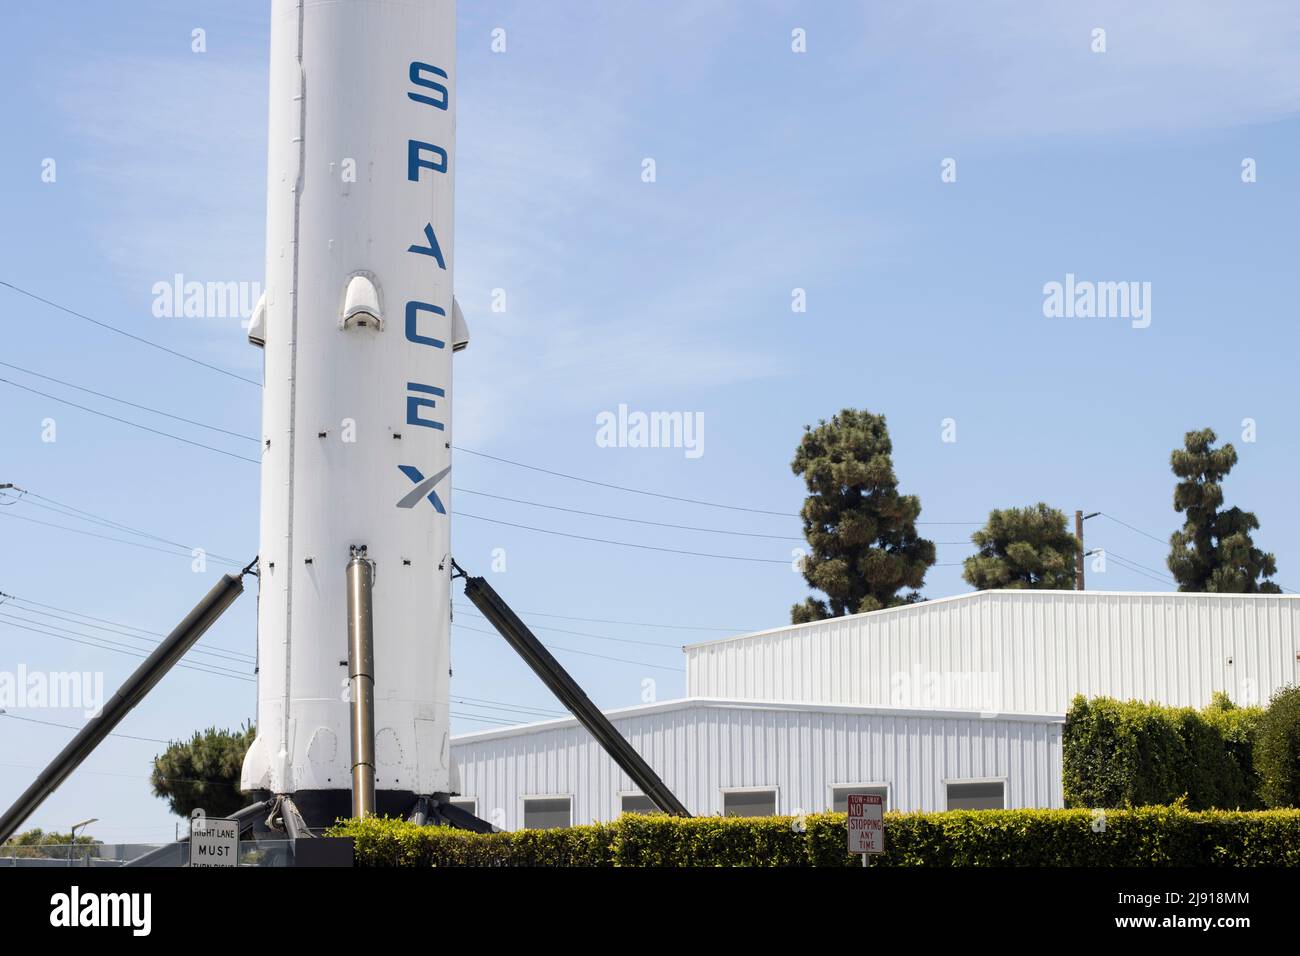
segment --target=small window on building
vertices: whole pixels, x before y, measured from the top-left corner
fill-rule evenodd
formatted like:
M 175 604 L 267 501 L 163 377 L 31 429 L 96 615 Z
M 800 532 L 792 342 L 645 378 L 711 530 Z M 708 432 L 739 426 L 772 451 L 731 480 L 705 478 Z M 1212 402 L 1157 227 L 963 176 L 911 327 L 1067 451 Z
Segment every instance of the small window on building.
M 571 825 L 571 801 L 569 797 L 524 798 L 524 829 L 547 829 L 567 827 Z
M 888 786 L 882 785 L 837 785 L 832 788 L 832 811 L 842 813 L 847 812 L 847 798 L 849 794 L 862 794 L 875 795 L 882 798 L 884 809 L 889 810 Z
M 630 793 L 621 795 L 621 813 L 651 814 L 661 812 L 650 798 L 642 794 L 634 794 Z
M 472 815 L 477 816 L 477 802 L 475 798 L 458 798 L 448 801 L 451 805 Z
M 723 792 L 723 815 L 745 817 L 775 816 L 777 811 L 777 792 L 773 789 L 763 789 L 761 790 L 740 790 Z
M 1005 805 L 1005 783 L 1001 781 L 989 782 L 948 782 L 947 787 L 947 810 L 960 810 L 1004 809 Z

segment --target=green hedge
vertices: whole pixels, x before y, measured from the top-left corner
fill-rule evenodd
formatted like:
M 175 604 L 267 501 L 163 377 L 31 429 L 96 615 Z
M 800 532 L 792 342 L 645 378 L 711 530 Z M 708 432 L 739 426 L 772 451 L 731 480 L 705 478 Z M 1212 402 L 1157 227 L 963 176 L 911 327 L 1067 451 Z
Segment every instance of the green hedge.
M 1300 687 L 1288 686 L 1275 692 L 1256 732 L 1254 759 L 1255 768 L 1260 777 L 1260 792 L 1263 802 L 1270 807 L 1300 806 Z
M 1058 810 L 958 811 L 938 813 L 886 814 L 886 853 L 872 862 L 878 866 L 1300 866 L 1300 810 L 1192 812 L 1177 806 L 1104 811 Z M 845 815 L 828 813 L 803 817 L 801 831 L 789 817 L 677 819 L 659 816 L 625 815 L 616 822 L 554 830 L 476 834 L 439 827 L 419 827 L 393 818 L 340 822 L 330 834 L 355 838 L 357 865 L 370 867 L 493 866 L 593 867 L 798 866 L 859 866 L 859 859 L 847 854 Z
M 1172 804 L 1183 799 L 1190 809 L 1255 809 L 1263 806 L 1252 755 L 1255 736 L 1263 714 L 1262 708 L 1236 708 L 1225 695 L 1216 694 L 1213 703 L 1202 711 L 1132 701 L 1123 702 L 1108 698 L 1075 698 L 1067 714 L 1063 735 L 1063 785 L 1066 807 L 1113 807 Z

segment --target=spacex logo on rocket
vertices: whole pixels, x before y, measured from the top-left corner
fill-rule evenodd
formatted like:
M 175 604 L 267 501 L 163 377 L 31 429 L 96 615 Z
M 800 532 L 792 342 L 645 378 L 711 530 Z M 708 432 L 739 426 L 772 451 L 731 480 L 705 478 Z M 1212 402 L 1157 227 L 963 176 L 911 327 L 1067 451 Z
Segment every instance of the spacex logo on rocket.
M 416 483 L 416 487 L 406 495 L 398 502 L 397 507 L 402 508 L 412 508 L 421 500 L 427 497 L 439 514 L 445 514 L 445 509 L 436 492 L 436 485 L 451 471 L 450 467 L 443 469 L 435 475 L 426 479 L 417 468 L 407 465 L 401 465 L 398 469 L 412 481 Z
M 449 80 L 448 72 L 435 65 L 412 61 L 409 66 L 409 80 L 414 86 L 429 90 L 433 95 L 413 90 L 406 93 L 409 99 L 430 108 L 447 111 L 449 99 L 448 89 L 440 80 Z M 424 170 L 430 170 L 432 175 L 448 175 L 448 151 L 441 146 L 412 138 L 407 143 L 407 180 L 419 185 Z M 406 382 L 406 424 L 446 431 L 445 423 L 435 418 L 422 416 L 421 409 L 437 409 L 436 398 L 445 398 L 446 392 L 442 387 L 414 382 Z M 440 515 L 446 513 L 434 487 L 451 470 L 449 465 L 427 480 L 416 466 L 400 465 L 398 470 L 416 484 L 415 490 L 404 495 L 397 503 L 398 508 L 411 508 L 426 496 Z M 405 305 L 405 334 L 408 341 L 422 347 L 444 349 L 446 344 L 443 340 L 421 333 L 419 322 L 423 312 L 446 318 L 446 311 L 437 304 L 412 300 Z M 407 248 L 407 253 L 431 258 L 445 274 L 447 267 L 433 224 L 427 221 L 423 228 L 424 244 L 414 243 Z

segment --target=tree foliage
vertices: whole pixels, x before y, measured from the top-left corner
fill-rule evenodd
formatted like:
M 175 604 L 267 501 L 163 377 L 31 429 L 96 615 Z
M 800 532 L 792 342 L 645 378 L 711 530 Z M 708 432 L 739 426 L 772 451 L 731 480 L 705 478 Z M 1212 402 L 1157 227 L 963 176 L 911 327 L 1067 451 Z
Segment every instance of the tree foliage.
M 1263 805 L 1259 795 L 1259 779 L 1254 769 L 1252 751 L 1264 709 L 1235 706 L 1226 694 L 1218 693 L 1204 710 L 1101 697 L 1086 700 L 1081 694 L 1072 699 L 1063 732 L 1062 781 L 1067 807 L 1114 807 L 1184 803 L 1191 809 L 1257 809 Z
M 972 541 L 980 550 L 964 561 L 963 578 L 977 590 L 1000 588 L 1015 589 L 1072 589 L 1075 584 L 1075 564 L 1078 539 L 1068 531 L 1066 514 L 1040 502 L 1032 506 L 991 511 L 986 525 L 972 534 Z
M 1186 433 L 1184 447 L 1171 453 L 1171 469 L 1180 480 L 1175 489 L 1174 508 L 1187 516 L 1183 528 L 1171 534 L 1167 564 L 1181 591 L 1232 593 L 1280 593 L 1280 586 L 1266 579 L 1276 574 L 1275 556 L 1255 547 L 1250 533 L 1260 527 L 1256 516 L 1237 507 L 1221 510 L 1224 500 L 1221 483 L 1237 462 L 1237 453 L 1230 443 L 1215 449 L 1216 434 L 1210 429 Z
M 1279 689 L 1273 696 L 1258 728 L 1254 754 L 1255 769 L 1259 776 L 1261 797 L 1266 805 L 1273 808 L 1300 807 L 1300 687 L 1289 686 Z
M 165 752 L 155 758 L 151 778 L 154 795 L 167 800 L 173 813 L 188 818 L 195 809 L 202 809 L 208 817 L 224 817 L 242 808 L 246 802 L 239 787 L 240 775 L 244 756 L 255 735 L 254 727 L 250 724 L 239 730 L 233 731 L 211 727 L 202 733 L 196 732 L 189 741 L 171 743 Z
M 99 846 L 102 842 L 88 835 L 78 835 L 74 841 L 70 833 L 46 832 L 39 828 L 35 828 L 14 835 L 0 846 L 0 856 L 20 858 L 68 859 L 73 845 L 78 848 L 73 855 L 77 859 L 85 858 L 86 853 L 82 848 Z
M 928 569 L 935 561 L 935 543 L 920 537 L 915 526 L 922 507 L 916 495 L 900 495 L 892 463 L 892 446 L 884 416 L 847 408 L 827 422 L 807 427 L 792 462 L 792 471 L 805 479 L 808 494 L 801 512 L 810 553 L 803 561 L 803 573 L 810 586 L 827 594 L 827 601 L 814 597 L 792 607 L 792 622 L 797 623 L 869 611 L 915 601 Z M 904 597 L 898 594 L 903 588 L 915 589 Z

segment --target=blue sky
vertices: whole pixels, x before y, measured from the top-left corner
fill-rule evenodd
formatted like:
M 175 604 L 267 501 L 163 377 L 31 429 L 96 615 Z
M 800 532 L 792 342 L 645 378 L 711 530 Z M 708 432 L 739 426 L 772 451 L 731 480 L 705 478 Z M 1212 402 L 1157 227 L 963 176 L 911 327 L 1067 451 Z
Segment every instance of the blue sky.
M 615 485 L 795 515 L 803 493 L 788 465 L 804 425 L 852 405 L 888 415 L 902 489 L 919 495 L 940 556 L 923 589 L 929 598 L 959 593 L 969 533 L 991 508 L 1034 503 L 1104 512 L 1162 540 L 1177 526 L 1167 454 L 1188 429 L 1212 426 L 1241 456 L 1226 497 L 1260 516 L 1259 544 L 1277 554 L 1280 583 L 1300 588 L 1294 352 L 1300 13 L 1288 3 L 1064 4 L 676 2 L 613 4 L 573 2 L 460 5 L 456 286 L 474 341 L 455 361 L 458 445 Z M 263 281 L 268 5 L 250 0 L 197 3 L 54 3 L 6 9 L 5 34 L 23 37 L 0 65 L 7 142 L 0 156 L 2 280 L 202 360 L 257 379 L 261 360 L 234 319 L 154 318 L 152 285 L 179 273 L 197 281 Z M 488 572 L 494 549 L 505 549 L 506 571 L 491 578 L 603 707 L 640 703 L 648 678 L 659 700 L 682 695 L 680 643 L 782 624 L 808 589 L 789 565 L 798 519 L 694 505 L 597 488 L 462 454 L 455 459 L 454 554 L 468 569 Z M 0 480 L 130 527 L 244 560 L 257 551 L 257 467 L 0 385 Z M 165 547 L 132 534 L 33 507 L 31 498 L 0 513 L 0 592 L 151 631 L 167 631 L 214 581 L 183 558 L 33 523 L 21 517 Z M 4 362 L 239 433 L 258 433 L 259 389 L 122 338 L 4 288 Z M 168 838 L 174 821 L 144 783 L 157 742 L 113 737 L 30 821 L 50 829 L 98 815 L 93 833 L 106 841 Z M 560 708 L 484 622 L 464 612 L 453 635 L 455 730 L 469 731 Z M 119 728 L 124 734 L 163 740 L 253 716 L 252 682 L 178 670 Z M 122 637 L 0 606 L 0 669 L 103 671 L 109 690 L 134 666 L 133 657 L 16 628 L 16 616 L 119 641 Z M 1070 274 L 1086 280 L 1151 282 L 1151 324 L 1043 317 L 1043 285 Z M 596 415 L 618 408 L 702 413 L 705 452 L 596 446 Z M 1117 555 L 1090 588 L 1167 591 L 1163 544 L 1105 518 L 1088 522 L 1089 544 Z M 0 717 L 0 803 L 7 804 L 73 731 Z M 253 445 L 0 368 L 1 378 L 240 454 Z M 208 662 L 254 652 L 254 601 L 249 593 L 203 642 Z M 468 490 L 635 519 L 776 536 L 769 539 L 650 527 L 464 494 Z M 770 561 L 722 560 L 612 546 L 490 523 L 484 518 L 592 537 Z M 78 711 L 14 711 L 19 717 L 77 725 Z M 807 53 L 791 52 L 792 29 L 807 30 Z M 507 52 L 489 50 L 494 27 L 506 29 Z M 206 30 L 207 52 L 190 52 L 193 28 Z M 791 312 L 793 288 L 806 289 L 807 312 Z M 1258 182 L 1240 181 L 1245 157 L 1256 160 Z M 940 182 L 944 159 L 956 159 L 957 182 Z M 957 442 L 941 442 L 943 419 L 956 419 Z M 43 159 L 56 159 L 57 181 L 41 182 Z M 1090 51 L 1095 27 L 1106 29 L 1106 52 Z M 57 441 L 42 442 L 43 419 L 55 418 Z M 506 312 L 491 311 L 493 289 L 506 290 Z M 643 159 L 656 160 L 656 182 L 642 182 Z M 1244 418 L 1256 420 L 1256 441 L 1242 442 Z

